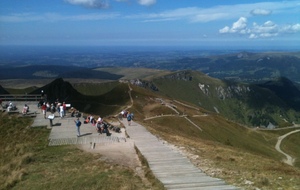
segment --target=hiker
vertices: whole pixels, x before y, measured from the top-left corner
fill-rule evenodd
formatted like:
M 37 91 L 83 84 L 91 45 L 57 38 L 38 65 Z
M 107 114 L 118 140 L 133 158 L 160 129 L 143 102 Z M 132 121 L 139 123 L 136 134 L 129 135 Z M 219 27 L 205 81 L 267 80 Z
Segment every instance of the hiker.
M 93 116 L 91 114 L 89 117 L 89 122 L 92 123 L 93 123 L 94 119 L 95 120 Z
M 44 103 L 43 99 L 41 99 L 38 104 L 38 108 L 42 108 L 41 107 L 43 104 Z
M 60 107 L 61 103 L 59 101 L 56 105 L 56 109 L 58 113 L 59 116 L 60 114 Z
M 56 109 L 53 103 L 52 102 L 50 109 L 51 113 L 54 114 L 56 110 Z
M 71 107 L 71 117 L 75 117 L 75 115 L 77 110 L 73 107 Z
M 107 136 L 111 136 L 111 132 L 110 134 L 108 127 L 108 124 L 104 122 L 100 123 L 98 122 L 96 126 L 96 129 L 99 134 L 99 135 L 103 133 L 107 134 L 105 135 Z
M 102 126 L 103 124 L 103 128 L 102 132 L 107 134 L 105 135 L 107 136 L 111 136 L 111 132 L 110 134 L 107 123 L 103 122 Z
M 51 107 L 49 102 L 47 102 L 46 105 L 46 111 L 49 112 L 51 111 Z
M 26 103 L 23 108 L 22 113 L 24 115 L 28 113 L 29 111 L 29 105 L 28 107 Z
M 101 124 L 103 121 L 101 117 L 99 116 L 97 120 L 98 121 L 96 122 Z
M 93 116 L 90 120 L 91 123 L 94 127 L 96 125 L 96 121 L 94 117 Z
M 45 119 L 46 119 L 46 110 L 47 108 L 45 103 L 45 101 L 41 107 L 41 109 Z
M 128 112 L 127 117 L 128 125 L 130 126 L 131 125 L 132 115 L 130 112 Z
M 64 109 L 62 104 L 60 104 L 59 109 L 59 113 L 61 118 L 65 117 L 64 116 Z
M 66 103 L 64 101 L 62 105 L 63 107 L 63 116 L 66 116 Z
M 90 120 L 89 118 L 91 117 L 89 116 L 85 119 L 84 124 L 88 124 Z
M 123 114 L 123 117 L 126 118 L 127 118 L 127 116 L 129 112 L 125 110 Z
M 103 128 L 103 124 L 102 124 L 98 122 L 97 121 L 96 128 L 97 132 L 100 134 L 102 134 Z
M 75 119 L 74 121 L 76 125 L 77 131 L 77 137 L 80 137 L 80 130 L 81 122 L 78 117 L 76 121 Z
M 5 108 L 7 109 L 7 112 L 12 111 L 16 111 L 17 109 L 16 105 L 15 105 L 10 101 L 11 102 L 7 103 Z
M 122 120 L 124 116 L 124 112 L 125 113 L 123 109 L 119 114 L 119 119 Z

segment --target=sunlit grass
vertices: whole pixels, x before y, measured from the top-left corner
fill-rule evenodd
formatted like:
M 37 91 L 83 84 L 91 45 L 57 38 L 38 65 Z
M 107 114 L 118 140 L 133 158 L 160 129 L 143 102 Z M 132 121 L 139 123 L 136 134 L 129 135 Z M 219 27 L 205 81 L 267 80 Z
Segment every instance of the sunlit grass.
M 292 189 L 300 187 L 300 170 L 297 164 L 293 167 L 282 163 L 283 156 L 275 150 L 275 145 L 279 136 L 292 130 L 292 129 L 281 131 L 262 131 L 255 129 L 245 127 L 225 119 L 219 115 L 210 113 L 200 115 L 198 110 L 182 106 L 177 105 L 177 109 L 185 109 L 184 112 L 188 114 L 188 118 L 198 125 L 202 130 L 198 129 L 182 117 L 162 117 L 144 121 L 143 124 L 153 133 L 185 150 L 187 152 L 194 155 L 191 159 L 193 163 L 210 176 L 221 178 L 227 182 L 246 189 L 253 189 L 253 187 L 257 187 L 261 189 Z M 298 136 L 291 136 L 286 147 L 292 154 L 299 158 L 298 151 L 298 144 L 299 140 Z M 154 110 L 159 110 L 158 106 L 147 106 L 154 103 L 148 100 L 148 104 L 144 105 L 144 109 L 152 109 L 143 112 L 149 114 Z M 197 117 L 190 117 L 193 115 L 198 115 Z M 135 108 L 140 107 L 135 104 Z M 246 185 L 250 183 L 253 185 Z
M 134 189 L 162 189 L 161 184 L 157 183 L 156 179 L 150 180 L 151 186 L 144 183 L 140 177 L 136 175 L 132 169 L 118 165 L 101 161 L 101 155 L 88 153 L 78 149 L 74 146 L 57 146 L 47 147 L 48 142 L 49 130 L 45 128 L 33 128 L 27 127 L 31 124 L 32 120 L 28 118 L 20 118 L 16 116 L 11 116 L 1 113 L 0 118 L 0 189 L 4 189 L 33 190 L 48 189 L 52 190 L 63 189 L 85 189 L 89 190 L 98 189 L 112 190 L 119 189 L 129 190 Z

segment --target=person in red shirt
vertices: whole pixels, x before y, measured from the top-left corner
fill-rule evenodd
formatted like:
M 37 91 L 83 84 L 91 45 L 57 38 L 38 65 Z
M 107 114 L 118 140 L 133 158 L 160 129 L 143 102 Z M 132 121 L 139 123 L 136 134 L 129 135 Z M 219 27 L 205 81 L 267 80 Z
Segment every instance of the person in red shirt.
M 63 116 L 66 116 L 66 103 L 64 101 L 62 107 L 63 105 Z
M 43 106 L 42 104 L 41 109 L 45 119 L 46 119 L 46 111 L 47 107 L 45 103 L 43 103 Z

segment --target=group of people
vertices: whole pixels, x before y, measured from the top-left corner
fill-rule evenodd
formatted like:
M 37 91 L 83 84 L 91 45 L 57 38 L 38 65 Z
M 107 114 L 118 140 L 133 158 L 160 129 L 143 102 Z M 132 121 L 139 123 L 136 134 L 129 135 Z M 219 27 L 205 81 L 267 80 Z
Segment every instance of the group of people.
M 53 103 L 50 104 L 50 102 L 46 102 L 42 99 L 41 99 L 38 105 L 38 106 L 41 110 L 43 114 L 45 119 L 46 119 L 46 112 L 51 112 L 51 114 L 55 114 L 56 111 L 62 119 L 65 115 L 66 117 L 67 104 L 64 102 L 62 103 L 57 100 Z
M 100 134 L 106 134 L 106 136 L 111 136 L 111 134 L 108 128 L 108 127 L 107 123 L 103 121 L 103 119 L 99 116 L 97 120 L 96 120 L 94 116 L 91 115 L 85 118 L 87 119 L 84 120 L 84 124 L 89 124 L 89 123 L 96 127 L 96 131 Z M 77 132 L 77 136 L 80 137 L 80 130 L 81 122 L 78 116 L 76 120 L 74 120 L 76 126 Z
M 104 119 L 99 116 L 97 120 L 91 115 L 87 117 L 87 121 L 88 119 L 92 125 L 95 126 L 96 130 L 99 134 L 105 133 L 108 136 L 112 135 L 111 134 L 108 128 L 108 127 L 107 123 L 102 120 Z
M 18 110 L 17 109 L 16 105 L 14 104 L 10 101 L 8 102 L 3 106 L 1 101 L 1 104 L 2 108 L 5 109 L 6 109 L 7 112 L 14 111 Z
M 126 118 L 128 122 L 129 127 L 131 124 L 132 119 L 133 121 L 134 114 L 129 112 L 130 111 L 122 110 L 119 115 L 120 120 L 121 119 Z
M 7 112 L 16 111 L 17 109 L 16 105 L 12 102 L 10 101 L 8 102 L 4 105 L 2 105 L 2 101 L 0 98 L 0 104 L 3 109 L 6 109 Z M 25 115 L 29 112 L 29 106 L 26 104 L 25 104 L 22 110 L 22 114 Z

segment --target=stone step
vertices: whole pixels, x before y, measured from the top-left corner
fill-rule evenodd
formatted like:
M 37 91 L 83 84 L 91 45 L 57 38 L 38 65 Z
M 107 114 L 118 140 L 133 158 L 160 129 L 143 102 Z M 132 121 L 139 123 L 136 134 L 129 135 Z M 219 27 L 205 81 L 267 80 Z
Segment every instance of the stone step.
M 226 185 L 225 182 L 220 180 L 221 181 L 206 182 L 202 182 L 186 183 L 169 184 L 167 184 L 164 186 L 168 189 L 178 189 L 191 188 L 195 188 L 214 186 L 218 185 L 219 186 Z
M 108 144 L 115 143 L 126 142 L 126 138 L 118 137 L 110 137 L 102 136 L 97 137 L 97 136 L 95 137 L 82 137 L 66 138 L 50 139 L 48 145 L 51 146 L 67 145 L 78 144 L 88 144 L 92 143 L 101 144 Z
M 151 166 L 153 165 L 154 166 L 162 166 L 162 167 L 166 165 L 171 165 L 173 167 L 177 167 L 177 165 L 183 165 L 192 164 L 190 163 L 192 162 L 188 161 L 182 159 L 177 160 L 169 161 L 171 160 L 165 160 L 153 162 L 153 161 L 147 163 Z
M 170 184 L 174 184 L 191 183 L 204 183 L 204 182 L 208 183 L 212 183 L 222 181 L 221 179 L 215 178 L 214 178 L 207 176 L 197 177 L 199 176 L 193 177 L 189 176 L 185 177 L 181 176 L 172 176 L 170 177 L 161 177 L 160 179 L 162 183 L 166 185 Z
M 188 174 L 186 171 L 174 172 L 166 171 L 164 172 L 156 172 L 155 174 L 160 177 L 162 178 L 165 177 L 176 177 L 178 176 L 183 177 L 181 176 L 185 177 L 189 177 L 189 176 L 193 177 L 195 176 L 199 177 L 208 176 L 205 173 L 197 171 L 190 171 Z
M 195 183 L 188 185 L 186 184 L 182 185 L 178 184 L 178 186 L 170 186 L 166 185 L 165 187 L 169 190 L 239 190 L 236 187 L 220 183 L 212 184 L 202 184 Z
M 153 164 L 149 165 L 152 167 L 150 168 L 157 169 L 170 170 L 174 170 L 179 171 L 183 169 L 186 169 L 195 168 L 192 164 L 186 163 L 174 164 L 173 166 L 170 162 L 170 164 L 160 165 Z

